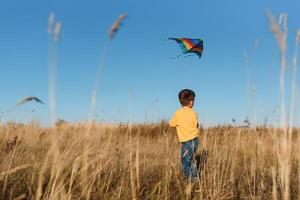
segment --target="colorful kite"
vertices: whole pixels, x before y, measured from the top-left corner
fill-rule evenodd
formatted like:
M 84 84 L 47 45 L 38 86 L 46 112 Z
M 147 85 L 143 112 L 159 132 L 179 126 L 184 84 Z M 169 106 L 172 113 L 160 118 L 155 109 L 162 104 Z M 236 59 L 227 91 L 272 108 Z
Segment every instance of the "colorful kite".
M 181 38 L 170 38 L 168 39 L 173 40 L 177 42 L 180 46 L 183 52 L 183 53 L 177 56 L 178 57 L 182 55 L 190 53 L 193 53 L 197 54 L 199 58 L 201 58 L 203 50 L 203 40 L 201 39 L 182 38 Z

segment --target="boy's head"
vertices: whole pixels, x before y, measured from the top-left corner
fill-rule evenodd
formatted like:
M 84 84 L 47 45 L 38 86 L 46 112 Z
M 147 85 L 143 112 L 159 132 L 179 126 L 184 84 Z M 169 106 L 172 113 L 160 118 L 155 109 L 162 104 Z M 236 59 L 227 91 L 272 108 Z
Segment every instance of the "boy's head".
M 195 95 L 194 91 L 187 89 L 185 89 L 180 91 L 178 96 L 179 98 L 179 100 L 182 106 L 187 106 L 191 108 L 192 108 L 194 104 L 194 100 L 196 95 Z

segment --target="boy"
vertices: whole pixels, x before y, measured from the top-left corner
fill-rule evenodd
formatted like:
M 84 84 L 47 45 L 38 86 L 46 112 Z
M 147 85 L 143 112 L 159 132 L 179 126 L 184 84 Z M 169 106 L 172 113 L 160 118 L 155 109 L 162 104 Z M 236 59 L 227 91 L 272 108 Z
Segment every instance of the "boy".
M 198 176 L 197 168 L 195 162 L 195 154 L 197 150 L 199 142 L 198 139 L 198 120 L 197 113 L 192 109 L 194 104 L 195 94 L 192 90 L 186 89 L 180 91 L 178 96 L 180 103 L 183 107 L 176 111 L 172 118 L 169 122 L 169 127 L 175 127 L 178 135 L 179 141 L 181 144 L 181 152 L 180 157 L 184 175 L 190 180 L 192 179 L 196 179 Z

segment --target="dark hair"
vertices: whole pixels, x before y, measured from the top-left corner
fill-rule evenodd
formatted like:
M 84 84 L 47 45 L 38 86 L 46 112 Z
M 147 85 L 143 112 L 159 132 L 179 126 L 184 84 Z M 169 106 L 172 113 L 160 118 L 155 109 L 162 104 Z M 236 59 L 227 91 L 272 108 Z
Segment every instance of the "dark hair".
M 195 95 L 194 91 L 193 91 L 189 89 L 184 89 L 180 91 L 178 95 L 179 100 L 182 106 L 188 106 L 190 102 L 194 100 L 196 95 Z

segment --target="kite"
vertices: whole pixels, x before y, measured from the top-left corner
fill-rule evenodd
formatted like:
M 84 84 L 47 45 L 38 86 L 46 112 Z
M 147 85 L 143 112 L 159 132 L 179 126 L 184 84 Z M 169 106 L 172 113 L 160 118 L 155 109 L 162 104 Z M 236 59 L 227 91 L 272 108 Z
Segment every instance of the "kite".
M 127 18 L 128 15 L 126 14 L 121 14 L 117 19 L 112 25 L 108 32 L 109 37 L 111 40 L 119 29 L 122 24 L 123 20 Z
M 183 53 L 177 56 L 178 57 L 182 55 L 190 53 L 193 53 L 197 54 L 199 58 L 201 58 L 203 50 L 203 40 L 201 39 L 182 38 L 181 38 L 170 38 L 168 39 L 173 40 L 177 42 L 180 46 L 183 52 Z
M 18 102 L 17 104 L 18 106 L 34 100 L 35 101 L 38 103 L 44 104 L 45 103 L 36 97 L 30 96 L 29 97 L 25 97 Z

